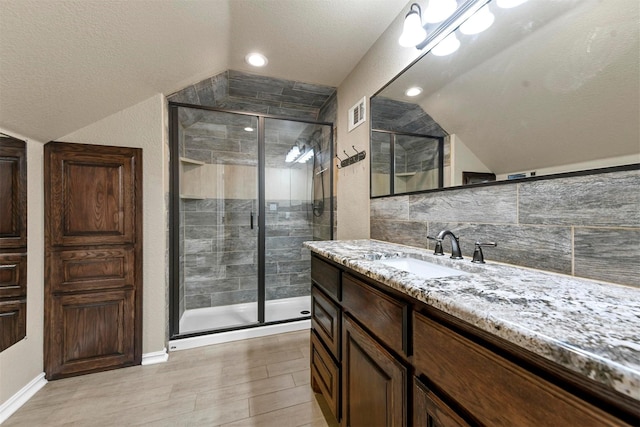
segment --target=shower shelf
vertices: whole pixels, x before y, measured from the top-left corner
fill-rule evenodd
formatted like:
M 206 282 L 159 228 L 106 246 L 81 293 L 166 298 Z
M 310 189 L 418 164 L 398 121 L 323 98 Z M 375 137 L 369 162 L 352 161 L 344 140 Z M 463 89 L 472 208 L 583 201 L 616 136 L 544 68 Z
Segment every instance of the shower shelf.
M 184 163 L 184 164 L 201 166 L 205 164 L 205 162 L 185 157 L 180 157 L 180 162 Z
M 416 175 L 416 172 L 407 172 L 405 173 L 396 173 L 396 177 L 403 178 L 409 178 Z
M 179 157 L 181 168 L 180 175 L 180 185 L 181 189 L 180 198 L 184 200 L 202 200 L 206 198 L 202 194 L 202 171 L 201 167 L 205 165 L 205 162 L 185 157 Z
M 180 198 L 182 199 L 197 200 L 204 200 L 205 198 L 204 196 L 188 194 L 180 194 Z

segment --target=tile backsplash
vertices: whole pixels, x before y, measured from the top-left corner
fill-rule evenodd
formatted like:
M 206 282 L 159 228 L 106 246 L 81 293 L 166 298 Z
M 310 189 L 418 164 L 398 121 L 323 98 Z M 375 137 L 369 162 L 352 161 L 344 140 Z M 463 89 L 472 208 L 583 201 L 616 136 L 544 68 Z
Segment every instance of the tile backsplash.
M 443 229 L 452 230 L 459 238 L 465 261 L 470 261 L 476 241 L 496 241 L 498 246 L 484 249 L 485 259 L 597 280 L 640 287 L 640 171 L 635 169 L 555 178 L 535 181 L 506 183 L 501 185 L 463 188 L 437 192 L 372 199 L 370 209 L 371 221 L 371 238 L 412 246 L 433 248 L 433 242 L 427 242 L 427 235 L 434 236 Z M 444 244 L 445 252 L 450 251 L 450 244 L 447 240 Z

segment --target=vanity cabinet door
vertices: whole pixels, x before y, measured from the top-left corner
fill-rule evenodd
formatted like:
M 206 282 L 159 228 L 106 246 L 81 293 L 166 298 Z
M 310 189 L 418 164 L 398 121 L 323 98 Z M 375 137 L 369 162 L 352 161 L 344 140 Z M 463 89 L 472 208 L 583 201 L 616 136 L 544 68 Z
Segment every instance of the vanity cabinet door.
M 343 356 L 342 361 L 343 377 L 343 426 L 379 426 L 398 427 L 407 425 L 407 395 L 407 368 L 397 360 L 353 321 L 350 317 L 345 315 L 343 319 Z
M 470 425 L 423 384 L 414 376 L 413 395 L 413 400 L 414 404 L 413 413 L 413 427 L 467 427 Z
M 0 301 L 0 351 L 2 351 L 26 337 L 26 300 L 11 299 L 6 301 Z

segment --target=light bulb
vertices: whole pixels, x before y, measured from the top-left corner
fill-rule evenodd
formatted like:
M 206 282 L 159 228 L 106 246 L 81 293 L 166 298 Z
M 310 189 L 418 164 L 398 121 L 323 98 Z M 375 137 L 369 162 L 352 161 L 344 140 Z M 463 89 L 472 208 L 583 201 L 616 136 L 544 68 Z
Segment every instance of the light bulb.
M 516 7 L 526 2 L 528 0 L 497 0 L 497 5 L 498 7 L 506 9 Z
M 424 13 L 425 15 L 424 21 L 428 23 L 438 23 L 443 21 L 453 14 L 457 8 L 457 4 L 456 0 L 430 0 L 427 8 Z
M 445 38 L 436 45 L 431 51 L 432 54 L 436 56 L 445 56 L 451 54 L 459 49 L 460 43 L 455 34 L 453 32 Z
M 495 19 L 494 15 L 490 12 L 488 5 L 485 5 L 463 23 L 460 27 L 460 31 L 464 34 L 468 35 L 477 34 L 482 32 L 489 28 L 493 23 Z
M 412 10 L 412 11 L 408 13 L 404 20 L 403 31 L 399 39 L 399 44 L 404 47 L 408 47 L 415 46 L 423 41 L 427 35 L 425 30 L 422 25 L 420 15 L 416 12 Z

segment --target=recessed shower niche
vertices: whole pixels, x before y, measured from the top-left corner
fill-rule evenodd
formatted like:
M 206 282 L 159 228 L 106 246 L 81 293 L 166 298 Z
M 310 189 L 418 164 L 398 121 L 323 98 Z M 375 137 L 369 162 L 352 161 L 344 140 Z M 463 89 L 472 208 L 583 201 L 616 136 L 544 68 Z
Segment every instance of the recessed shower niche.
M 211 108 L 170 103 L 171 141 L 172 175 L 172 228 L 171 232 L 172 298 L 172 338 L 243 328 L 308 318 L 310 306 L 310 253 L 301 243 L 308 240 L 332 239 L 332 187 L 331 166 L 333 139 L 331 124 L 219 110 Z

